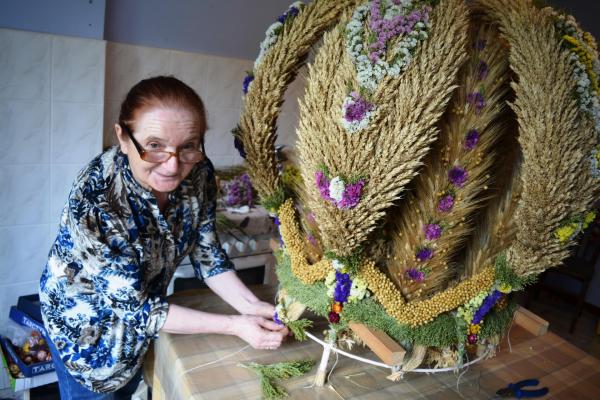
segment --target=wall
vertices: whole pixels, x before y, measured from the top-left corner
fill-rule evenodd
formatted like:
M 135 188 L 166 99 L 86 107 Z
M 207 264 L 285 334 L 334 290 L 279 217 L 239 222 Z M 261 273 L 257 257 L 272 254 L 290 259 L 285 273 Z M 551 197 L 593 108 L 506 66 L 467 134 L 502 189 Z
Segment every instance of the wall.
M 6 0 L 0 2 L 0 27 L 4 28 L 15 29 L 100 40 L 104 39 L 106 0 Z
M 173 49 L 184 51 L 245 59 L 253 59 L 258 52 L 259 43 L 264 37 L 265 30 L 271 24 L 286 10 L 293 0 L 262 0 L 258 1 L 240 0 L 169 0 L 107 0 L 106 5 L 105 40 L 115 42 L 154 47 Z
M 13 30 L 0 29 L 0 128 L 3 150 L 0 154 L 0 274 L 0 323 L 6 319 L 10 305 L 15 304 L 18 295 L 37 293 L 39 277 L 57 229 L 60 213 L 72 181 L 81 167 L 102 149 L 102 122 L 104 95 L 105 41 L 75 38 Z
M 162 74 L 173 75 L 184 81 L 197 91 L 204 101 L 208 116 L 208 128 L 205 146 L 208 155 L 217 167 L 229 166 L 242 163 L 242 159 L 234 147 L 230 131 L 238 124 L 242 102 L 242 81 L 246 70 L 252 69 L 253 61 L 248 60 L 222 57 L 186 52 L 108 42 L 107 48 L 104 132 L 104 145 L 116 143 L 114 125 L 118 119 L 119 107 L 127 92 L 135 83 L 144 78 Z M 289 88 L 278 121 L 278 144 L 294 145 L 295 140 L 295 127 L 297 123 L 297 98 L 303 91 L 303 76 L 301 75 Z

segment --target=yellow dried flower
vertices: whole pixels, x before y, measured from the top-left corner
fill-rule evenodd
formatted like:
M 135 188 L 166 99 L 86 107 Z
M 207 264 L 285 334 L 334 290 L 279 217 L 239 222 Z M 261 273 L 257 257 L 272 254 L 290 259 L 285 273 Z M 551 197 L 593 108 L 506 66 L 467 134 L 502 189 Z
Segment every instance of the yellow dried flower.
M 575 232 L 577 228 L 577 224 L 571 223 L 570 224 L 560 227 L 555 231 L 555 236 L 560 241 L 558 242 L 564 243 L 568 241 L 572 236 Z
M 590 223 L 591 223 L 595 220 L 596 216 L 596 213 L 593 211 L 587 212 L 584 218 L 584 229 L 588 227 Z
M 506 294 L 510 293 L 512 291 L 512 287 L 510 284 L 506 283 L 502 283 L 498 288 L 499 291 Z

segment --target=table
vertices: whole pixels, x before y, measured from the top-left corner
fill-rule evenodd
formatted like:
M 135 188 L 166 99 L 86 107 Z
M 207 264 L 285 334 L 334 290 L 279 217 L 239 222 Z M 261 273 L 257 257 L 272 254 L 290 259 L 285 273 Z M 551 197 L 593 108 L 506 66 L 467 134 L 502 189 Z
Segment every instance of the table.
M 550 394 L 543 398 L 570 399 L 600 399 L 600 361 L 551 333 L 536 337 L 515 324 L 510 330 L 511 353 L 506 342 L 502 344 L 496 357 L 481 362 L 471 367 L 460 376 L 453 373 L 422 374 L 408 373 L 400 383 L 386 380 L 389 370 L 365 364 L 340 356 L 325 386 L 308 388 L 313 382 L 316 367 L 306 375 L 282 383 L 290 395 L 289 399 L 319 400 L 362 399 L 493 399 L 496 390 L 512 382 L 527 378 L 539 378 L 542 385 L 550 388 Z M 322 347 L 311 340 L 300 343 L 291 339 L 277 351 L 255 350 L 236 337 L 219 335 L 180 335 L 161 333 L 155 344 L 155 356 L 153 382 L 153 399 L 220 399 L 259 399 L 261 395 L 259 381 L 254 373 L 236 365 L 253 361 L 264 364 L 301 359 L 312 359 L 318 362 L 322 353 Z M 233 309 L 227 306 L 208 290 L 176 293 L 171 302 L 211 312 L 233 313 Z M 275 292 L 273 287 L 263 285 L 252 288 L 262 300 L 272 300 Z M 375 359 L 374 354 L 363 348 L 360 353 Z M 329 367 L 335 362 L 335 355 L 331 356 Z
M 262 206 L 255 206 L 248 213 L 242 214 L 223 209 L 217 210 L 218 214 L 226 219 L 231 227 L 218 232 L 219 238 L 223 248 L 234 265 L 237 271 L 264 265 L 264 278 L 262 283 L 269 284 L 277 282 L 275 271 L 275 260 L 270 245 L 270 241 L 278 236 L 277 229 L 267 211 Z M 168 295 L 173 294 L 175 279 L 196 277 L 190 260 L 187 256 L 177 268 L 167 290 Z

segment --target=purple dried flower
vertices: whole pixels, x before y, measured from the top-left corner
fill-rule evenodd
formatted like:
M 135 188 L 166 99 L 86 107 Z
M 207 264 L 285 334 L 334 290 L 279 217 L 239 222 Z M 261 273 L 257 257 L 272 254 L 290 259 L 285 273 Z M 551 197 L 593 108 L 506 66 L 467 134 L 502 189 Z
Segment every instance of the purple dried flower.
M 438 210 L 442 212 L 446 212 L 450 211 L 453 207 L 454 203 L 454 198 L 450 193 L 442 198 L 438 204 Z
M 277 19 L 277 21 L 283 24 L 289 17 L 294 17 L 298 15 L 299 11 L 299 9 L 295 7 L 290 7 L 284 14 L 280 15 Z
M 278 312 L 275 312 L 273 316 L 273 321 L 277 323 L 279 325 L 284 325 L 282 321 L 279 319 Z
M 287 13 L 288 16 L 297 16 L 299 12 L 299 9 L 295 7 L 290 7 L 290 8 Z
M 483 39 L 477 39 L 474 44 L 474 49 L 478 51 L 482 51 L 486 46 L 487 45 L 487 41 Z
M 334 301 L 341 303 L 346 302 L 349 296 L 352 285 L 352 282 L 350 278 L 349 274 L 340 272 L 341 271 L 336 271 L 335 276 L 336 274 L 336 285 L 334 291 Z
M 479 114 L 486 104 L 485 99 L 482 93 L 478 91 L 479 92 L 473 92 L 468 94 L 467 97 L 467 103 L 473 107 L 475 107 L 476 114 Z
M 374 109 L 374 105 L 370 103 L 358 95 L 354 92 L 351 94 L 356 94 L 356 96 L 352 96 L 354 101 L 350 101 L 345 107 L 344 112 L 344 119 L 349 122 L 353 122 L 360 121 L 366 116 L 366 114 Z
M 424 262 L 431 259 L 432 258 L 434 253 L 432 248 L 424 247 L 420 249 L 417 251 L 416 256 L 417 261 L 422 262 Z
M 246 155 L 245 149 L 243 143 L 239 137 L 235 136 L 234 137 L 234 146 L 238 151 L 238 152 L 242 158 L 246 159 L 247 153 Z
M 485 316 L 503 295 L 503 293 L 497 290 L 495 290 L 485 298 L 482 304 L 479 308 L 474 314 L 472 324 L 478 324 L 482 321 Z
M 426 240 L 432 241 L 437 239 L 441 236 L 442 232 L 442 227 L 438 224 L 433 223 L 431 224 L 427 224 L 425 227 L 425 236 Z
M 253 74 L 249 73 L 244 77 L 243 84 L 243 93 L 246 94 L 247 94 L 250 83 L 254 80 L 254 78 Z
M 478 80 L 485 80 L 488 75 L 489 70 L 488 65 L 485 61 L 481 60 L 478 66 Z
M 346 185 L 342 194 L 342 199 L 338 202 L 334 199 L 330 197 L 329 188 L 330 182 L 325 175 L 323 171 L 315 171 L 315 182 L 322 198 L 334 204 L 341 209 L 350 209 L 356 207 L 360 200 L 363 188 L 366 183 L 364 179 L 361 179 L 354 183 Z M 312 215 L 312 223 L 315 223 L 314 219 L 314 215 Z
M 406 277 L 411 280 L 418 282 L 422 282 L 425 278 L 425 273 L 422 271 L 418 269 L 414 268 L 409 268 L 405 273 Z
M 459 187 L 463 187 L 468 178 L 468 174 L 466 170 L 463 168 L 459 166 L 455 166 L 448 172 L 448 176 L 449 180 L 454 186 Z
M 329 201 L 333 201 L 329 195 L 329 181 L 325 175 L 322 171 L 318 171 L 316 172 L 315 173 L 315 178 L 316 184 L 322 198 Z
M 342 200 L 338 203 L 337 202 L 337 207 L 341 209 L 349 209 L 353 208 L 357 206 L 360 200 L 362 194 L 362 190 L 366 182 L 362 179 L 354 183 L 346 185 L 342 196 Z
M 465 138 L 464 147 L 467 150 L 472 150 L 478 144 L 479 140 L 479 133 L 476 129 L 473 129 L 469 130 Z
M 254 198 L 254 191 L 249 177 L 246 173 L 233 179 L 225 184 L 225 202 L 228 207 L 235 207 L 244 205 L 253 206 Z
M 311 233 L 307 234 L 306 239 L 314 246 L 318 246 L 317 242 L 315 238 Z
M 412 32 L 416 23 L 420 21 L 427 22 L 429 17 L 430 7 L 425 7 L 420 10 L 414 10 L 408 15 L 398 15 L 390 19 L 385 19 L 381 14 L 381 0 L 372 0 L 370 7 L 370 14 L 371 14 L 369 26 L 375 35 L 374 40 L 369 46 L 370 51 L 368 57 L 373 64 L 385 56 L 386 46 L 387 42 L 395 38 L 401 34 Z

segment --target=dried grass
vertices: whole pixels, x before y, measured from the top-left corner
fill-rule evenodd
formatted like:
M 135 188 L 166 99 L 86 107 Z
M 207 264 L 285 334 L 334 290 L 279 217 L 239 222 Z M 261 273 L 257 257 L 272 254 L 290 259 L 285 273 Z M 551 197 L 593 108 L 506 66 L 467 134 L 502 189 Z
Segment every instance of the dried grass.
M 516 237 L 506 256 L 518 275 L 523 276 L 540 273 L 546 269 L 559 264 L 569 254 L 569 249 L 559 242 L 553 234 L 565 218 L 584 211 L 592 204 L 594 185 L 587 158 L 594 143 L 594 135 L 588 120 L 580 114 L 575 96 L 575 81 L 572 67 L 569 62 L 569 53 L 561 47 L 551 20 L 527 0 L 479 0 L 479 7 L 498 23 L 501 31 L 511 47 L 509 58 L 511 67 L 518 77 L 518 82 L 512 84 L 517 98 L 512 106 L 519 122 L 519 141 L 523 155 L 523 163 L 521 172 L 522 192 L 515 215 L 516 227 Z
M 276 137 L 276 123 L 286 87 L 294 78 L 311 46 L 321 38 L 322 31 L 337 21 L 341 12 L 355 4 L 355 0 L 341 0 L 337 1 L 315 0 L 305 7 L 300 14 L 284 25 L 284 29 L 274 46 L 270 49 L 259 66 L 254 72 L 254 79 L 243 101 L 243 109 L 240 119 L 240 136 L 247 154 L 248 171 L 252 181 L 262 198 L 274 197 L 280 187 L 277 165 L 274 149 Z
M 473 25 L 481 27 L 472 34 L 471 41 L 484 40 L 487 45 L 480 51 L 472 50 L 468 61 L 463 67 L 459 76 L 459 85 L 443 121 L 440 137 L 416 181 L 413 192 L 408 195 L 397 219 L 392 222 L 393 228 L 391 234 L 392 246 L 391 257 L 388 267 L 389 274 L 397 283 L 408 300 L 424 297 L 445 288 L 450 280 L 456 278 L 457 272 L 451 260 L 462 248 L 478 222 L 474 217 L 476 213 L 485 203 L 485 193 L 490 182 L 496 154 L 494 150 L 498 140 L 507 128 L 502 118 L 508 88 L 508 63 L 506 51 L 498 39 L 498 31 L 488 26 L 482 26 L 476 20 Z M 449 212 L 438 211 L 438 203 L 452 186 L 449 182 L 448 171 L 455 166 L 460 166 L 468 172 L 468 179 L 462 188 L 455 187 L 455 204 Z M 479 112 L 467 102 L 467 95 L 481 90 L 485 94 L 486 106 Z M 429 223 L 437 223 L 444 227 L 442 236 L 434 241 L 426 241 L 424 227 Z M 428 271 L 425 282 L 414 282 L 405 276 L 405 270 L 416 267 Z M 465 149 L 465 137 L 472 128 L 479 132 L 479 143 L 471 150 Z M 420 247 L 427 247 L 433 250 L 433 256 L 430 260 L 419 262 L 415 256 Z M 487 76 L 480 76 L 481 60 L 489 66 Z
M 386 78 L 372 97 L 378 108 L 370 126 L 363 131 L 353 134 L 347 133 L 340 123 L 343 100 L 347 93 L 347 83 L 355 81 L 355 70 L 345 51 L 343 33 L 339 27 L 326 35 L 322 47 L 309 71 L 309 83 L 304 101 L 300 103 L 300 121 L 297 146 L 301 162 L 302 173 L 311 199 L 309 207 L 315 214 L 320 225 L 325 248 L 340 256 L 350 255 L 358 249 L 385 214 L 387 208 L 400 197 L 404 188 L 414 177 L 437 134 L 436 124 L 443 113 L 454 87 L 454 79 L 464 59 L 467 36 L 467 9 L 461 0 L 447 0 L 440 3 L 433 11 L 431 35 L 421 46 L 408 70 L 398 79 Z M 321 199 L 315 184 L 314 173 L 324 164 L 333 176 L 367 176 L 368 180 L 359 205 L 352 210 L 341 210 Z

